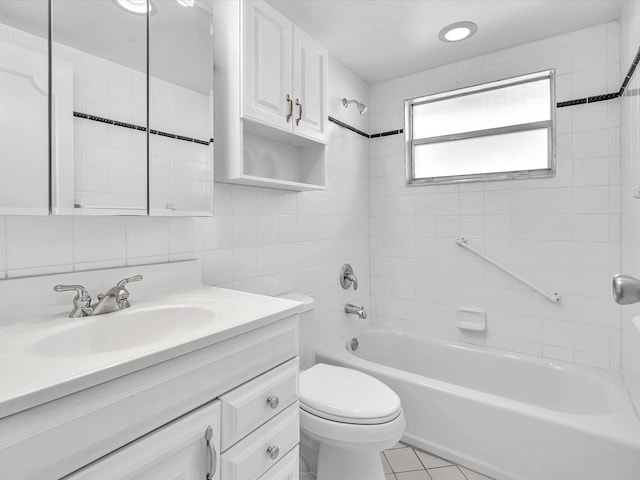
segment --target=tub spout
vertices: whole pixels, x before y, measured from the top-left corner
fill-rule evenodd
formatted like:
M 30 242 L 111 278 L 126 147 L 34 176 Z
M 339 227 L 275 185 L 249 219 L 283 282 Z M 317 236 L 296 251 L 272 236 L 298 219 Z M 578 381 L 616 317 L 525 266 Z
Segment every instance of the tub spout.
M 357 315 L 362 319 L 366 319 L 367 315 L 364 306 L 359 307 L 349 303 L 345 305 L 345 312 L 349 314 L 353 314 Z

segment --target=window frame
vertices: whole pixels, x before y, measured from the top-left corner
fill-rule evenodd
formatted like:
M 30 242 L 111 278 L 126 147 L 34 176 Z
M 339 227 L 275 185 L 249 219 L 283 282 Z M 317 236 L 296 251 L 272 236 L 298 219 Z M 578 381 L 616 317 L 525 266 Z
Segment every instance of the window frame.
M 428 95 L 405 100 L 405 173 L 407 186 L 413 186 L 475 182 L 554 177 L 556 172 L 556 150 L 555 146 L 556 116 L 556 101 L 555 68 L 541 71 L 448 91 Z M 452 134 L 422 138 L 417 140 L 413 140 L 413 108 L 417 106 L 503 88 L 541 80 L 549 78 L 550 92 L 550 116 L 549 120 Z M 547 127 L 547 167 L 542 169 L 518 170 L 449 176 L 415 178 L 414 151 L 415 146 L 434 143 L 441 143 L 472 138 L 487 137 L 501 134 L 535 130 L 543 127 Z

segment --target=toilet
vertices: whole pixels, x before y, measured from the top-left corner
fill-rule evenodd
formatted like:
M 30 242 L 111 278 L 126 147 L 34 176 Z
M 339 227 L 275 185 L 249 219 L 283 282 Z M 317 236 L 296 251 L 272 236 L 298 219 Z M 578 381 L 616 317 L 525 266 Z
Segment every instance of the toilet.
M 301 479 L 332 480 L 385 480 L 380 452 L 395 445 L 403 435 L 406 423 L 398 395 L 383 383 L 367 374 L 351 369 L 323 364 L 317 364 L 300 374 Z

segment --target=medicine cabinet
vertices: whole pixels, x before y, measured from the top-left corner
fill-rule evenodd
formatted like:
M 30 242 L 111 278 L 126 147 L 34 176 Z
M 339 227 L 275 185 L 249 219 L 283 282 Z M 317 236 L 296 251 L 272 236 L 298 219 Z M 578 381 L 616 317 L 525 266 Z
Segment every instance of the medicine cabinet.
M 0 180 L 0 214 L 209 216 L 213 214 L 213 0 L 30 0 L 3 0 L 0 4 L 0 96 L 4 109 L 0 122 L 3 134 L 0 150 L 3 174 Z

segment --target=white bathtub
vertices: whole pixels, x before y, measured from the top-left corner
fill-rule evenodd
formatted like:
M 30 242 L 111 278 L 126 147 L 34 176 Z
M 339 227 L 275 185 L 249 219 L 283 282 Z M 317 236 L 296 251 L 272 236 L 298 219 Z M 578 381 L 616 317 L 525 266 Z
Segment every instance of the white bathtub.
M 409 443 L 501 480 L 640 480 L 640 425 L 619 375 L 586 367 L 443 340 L 412 333 L 408 334 L 385 330 L 372 330 L 355 335 L 360 345 L 355 352 L 348 348 L 351 338 L 318 353 L 316 361 L 355 368 L 376 377 L 394 389 L 401 398 L 408 428 L 403 439 Z

